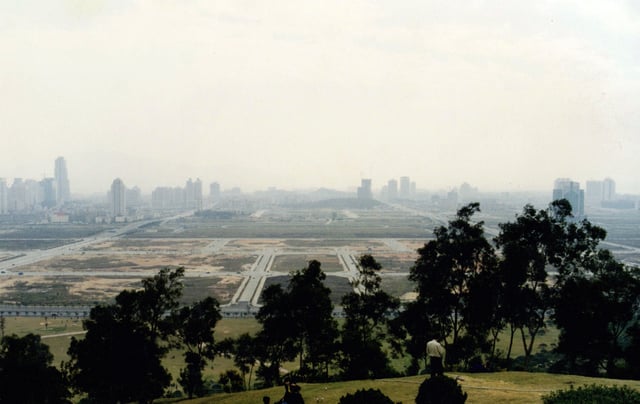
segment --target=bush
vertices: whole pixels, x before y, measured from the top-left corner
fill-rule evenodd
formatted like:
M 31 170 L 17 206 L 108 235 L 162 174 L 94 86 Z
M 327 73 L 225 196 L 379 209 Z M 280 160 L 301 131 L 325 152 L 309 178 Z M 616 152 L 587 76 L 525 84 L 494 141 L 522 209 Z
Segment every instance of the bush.
M 456 380 L 446 376 L 436 376 L 426 379 L 420 386 L 418 394 L 416 398 L 416 404 L 464 404 L 467 398 L 467 394 L 463 392 Z
M 348 394 L 340 398 L 339 404 L 358 404 L 362 403 L 373 404 L 394 404 L 392 400 L 387 396 L 383 394 L 380 390 L 369 389 L 367 390 L 359 390 L 352 394 Z
M 624 404 L 640 403 L 640 392 L 626 386 L 620 387 L 615 386 L 611 387 L 607 386 L 603 386 L 591 385 L 592 386 L 580 387 L 573 389 L 555 391 L 546 396 L 542 397 L 544 404 L 569 404 L 573 403 L 598 404 L 610 404 L 626 403 Z

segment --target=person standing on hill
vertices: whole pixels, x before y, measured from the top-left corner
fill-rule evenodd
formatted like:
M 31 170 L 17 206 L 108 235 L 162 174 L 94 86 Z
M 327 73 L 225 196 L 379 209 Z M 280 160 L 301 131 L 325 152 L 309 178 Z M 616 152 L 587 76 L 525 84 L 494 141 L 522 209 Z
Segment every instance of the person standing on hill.
M 444 371 L 443 366 L 443 361 L 445 354 L 445 349 L 439 342 L 435 337 L 427 343 L 426 348 L 426 352 L 429 359 L 431 373 L 431 377 L 438 376 L 443 376 Z
M 285 380 L 284 385 L 285 389 L 285 393 L 283 398 L 275 404 L 304 404 L 303 398 L 300 392 L 301 390 L 300 385 L 299 387 L 295 381 Z

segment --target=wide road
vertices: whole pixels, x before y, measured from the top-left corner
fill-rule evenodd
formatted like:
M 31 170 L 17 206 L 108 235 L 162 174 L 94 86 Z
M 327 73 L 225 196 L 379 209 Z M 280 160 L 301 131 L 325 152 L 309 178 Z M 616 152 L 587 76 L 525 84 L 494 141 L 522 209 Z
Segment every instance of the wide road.
M 49 249 L 31 251 L 21 255 L 0 262 L 0 276 L 6 274 L 18 274 L 20 271 L 19 267 L 33 264 L 37 262 L 64 255 L 71 254 L 76 254 L 84 248 L 93 244 L 101 243 L 106 241 L 120 238 L 129 233 L 149 224 L 163 220 L 168 220 L 175 219 L 193 214 L 193 212 L 186 212 L 164 219 L 157 219 L 145 220 L 131 223 L 119 228 L 105 231 L 83 239 L 77 242 Z
M 264 278 L 269 275 L 276 253 L 275 249 L 270 248 L 263 251 L 250 271 L 246 273 L 246 277 L 237 294 L 237 299 L 231 301 L 233 303 L 246 304 L 256 304 L 262 287 L 264 284 Z

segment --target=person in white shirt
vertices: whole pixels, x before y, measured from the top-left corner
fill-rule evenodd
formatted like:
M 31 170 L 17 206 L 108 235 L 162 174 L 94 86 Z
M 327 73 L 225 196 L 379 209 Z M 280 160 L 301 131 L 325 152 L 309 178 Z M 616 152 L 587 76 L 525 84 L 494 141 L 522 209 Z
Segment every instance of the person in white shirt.
M 426 352 L 429 359 L 431 373 L 431 377 L 438 376 L 442 376 L 444 372 L 443 365 L 443 361 L 445 354 L 445 348 L 440 344 L 436 338 L 434 338 L 427 343 L 426 348 Z

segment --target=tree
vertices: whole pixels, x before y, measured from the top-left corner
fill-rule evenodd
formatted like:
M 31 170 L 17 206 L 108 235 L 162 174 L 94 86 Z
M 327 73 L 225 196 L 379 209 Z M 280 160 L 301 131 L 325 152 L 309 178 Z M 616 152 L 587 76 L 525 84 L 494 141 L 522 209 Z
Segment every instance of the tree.
M 243 333 L 235 339 L 227 338 L 221 341 L 217 344 L 216 351 L 220 354 L 227 356 L 233 356 L 234 365 L 240 370 L 245 390 L 248 390 L 251 384 L 251 381 L 254 368 L 257 361 L 257 338 L 247 333 Z M 246 379 L 247 373 L 249 375 L 248 382 Z
M 521 215 L 516 216 L 516 222 L 500 224 L 501 231 L 495 240 L 498 247 L 502 249 L 502 258 L 500 268 L 504 291 L 504 315 L 511 328 L 510 347 L 506 358 L 509 358 L 514 332 L 519 329 L 525 353 L 525 366 L 527 366 L 533 349 L 536 336 L 546 326 L 545 322 L 553 306 L 554 299 L 564 283 L 574 275 L 582 273 L 585 267 L 596 254 L 598 242 L 605 237 L 605 231 L 587 221 L 578 222 L 572 221 L 571 206 L 567 200 L 559 200 L 551 203 L 548 209 L 536 211 L 531 205 L 526 205 Z M 549 270 L 553 270 L 554 274 L 550 275 Z
M 114 403 L 119 401 L 128 402 L 132 401 L 149 402 L 154 398 L 161 396 L 165 387 L 169 384 L 170 376 L 160 363 L 164 352 L 149 329 L 136 322 L 121 317 L 117 305 L 104 307 L 98 306 L 91 310 L 89 319 L 82 323 L 87 332 L 84 339 L 78 340 L 73 337 L 68 352 L 71 359 L 70 366 L 72 383 L 79 390 L 87 393 L 90 399 L 97 403 Z
M 608 250 L 600 250 L 581 274 L 575 273 L 563 281 L 557 292 L 553 318 L 560 331 L 559 341 L 557 351 L 565 356 L 556 368 L 575 373 L 593 376 L 599 375 L 604 371 L 608 377 L 618 377 L 624 375 L 622 363 L 624 358 L 624 347 L 627 343 L 627 332 L 636 321 L 636 315 L 640 301 L 640 269 L 626 267 L 615 259 Z
M 67 366 L 72 384 L 75 388 L 88 394 L 89 399 L 97 403 L 114 403 L 120 401 L 128 402 L 132 401 L 149 402 L 161 395 L 170 382 L 170 376 L 160 361 L 168 349 L 161 345 L 161 338 L 166 332 L 160 333 L 161 329 L 170 330 L 170 323 L 164 316 L 167 310 L 177 307 L 181 289 L 178 281 L 183 274 L 183 269 L 179 268 L 173 271 L 162 269 L 159 274 L 143 281 L 143 289 L 138 291 L 126 290 L 117 295 L 115 304 L 94 307 L 91 311 L 88 319 L 82 323 L 86 332 L 84 339 L 72 339 L 68 352 L 71 359 Z
M 381 289 L 381 279 L 377 272 L 381 269 L 381 265 L 370 255 L 364 255 L 359 258 L 358 267 L 359 275 L 352 284 L 355 290 L 343 296 L 342 303 L 346 318 L 342 331 L 341 352 L 342 356 L 340 365 L 345 379 L 358 379 L 384 377 L 393 374 L 388 356 L 383 347 L 383 341 L 393 339 L 394 335 L 389 329 L 390 315 L 396 312 L 399 306 L 399 301 L 385 292 Z
M 441 226 L 434 230 L 435 238 L 418 250 L 419 256 L 411 270 L 409 279 L 417 283 L 418 300 L 429 315 L 429 327 L 435 337 L 443 338 L 447 347 L 447 363 L 456 363 L 471 356 L 475 346 L 469 343 L 469 338 L 482 339 L 470 332 L 487 332 L 471 326 L 472 312 L 469 302 L 476 278 L 485 271 L 494 270 L 496 263 L 495 251 L 484 236 L 483 222 L 472 223 L 471 217 L 480 210 L 478 203 L 471 203 L 459 209 L 454 220 L 450 221 L 447 227 Z M 444 338 L 451 338 L 450 342 Z
M 467 393 L 463 392 L 461 387 L 455 379 L 445 376 L 436 376 L 424 380 L 421 384 L 419 388 L 418 394 L 415 400 L 416 404 L 439 404 L 443 403 L 452 404 L 465 404 L 467 397 Z
M 351 394 L 349 393 L 341 397 L 338 404 L 358 404 L 362 403 L 373 404 L 395 404 L 392 400 L 378 389 L 371 389 L 358 389 L 355 393 Z
M 636 403 L 640 402 L 640 392 L 627 386 L 612 386 L 596 385 L 591 385 L 579 386 L 574 389 L 572 385 L 569 390 L 556 390 L 542 397 L 543 404 L 563 404 L 586 403 Z
M 178 381 L 189 398 L 193 398 L 194 395 L 200 397 L 205 394 L 205 387 L 202 372 L 206 364 L 206 362 L 203 357 L 191 351 L 186 351 L 184 354 L 185 362 L 186 366 L 180 370 Z
M 394 334 L 396 339 L 400 341 L 404 341 L 406 351 L 411 355 L 411 362 L 407 370 L 409 374 L 418 374 L 421 368 L 426 368 L 428 364 L 425 347 L 428 341 L 435 335 L 443 335 L 433 326 L 431 316 L 428 312 L 424 299 L 417 299 L 406 304 L 405 309 L 399 313 L 398 317 L 390 323 L 393 325 L 391 330 Z
M 50 404 L 59 403 L 69 403 L 70 393 L 62 373 L 52 365 L 53 355 L 49 352 L 49 347 L 41 342 L 40 335 L 28 334 L 23 337 L 12 335 L 5 336 L 0 343 L 0 403 Z
M 469 339 L 477 346 L 481 346 L 483 352 L 488 353 L 488 358 L 490 363 L 494 363 L 496 356 L 496 346 L 499 336 L 506 326 L 504 313 L 505 313 L 504 299 L 506 292 L 497 265 L 491 265 L 483 271 L 475 276 L 470 282 L 468 300 L 465 310 L 463 314 L 466 320 Z M 489 341 L 486 340 L 487 331 L 489 334 Z
M 336 322 L 332 315 L 333 305 L 330 298 L 331 290 L 323 284 L 327 276 L 321 269 L 321 263 L 316 260 L 311 260 L 307 267 L 293 273 L 288 286 L 289 301 L 292 306 L 292 331 L 297 337 L 297 341 L 300 364 L 300 375 L 309 379 L 328 379 L 328 368 L 333 359 L 336 346 L 335 342 L 338 334 Z
M 224 391 L 228 393 L 235 392 L 243 391 L 244 387 L 244 382 L 240 374 L 236 371 L 231 369 L 224 372 L 220 374 L 219 382 L 223 387 Z
M 214 329 L 221 316 L 217 300 L 211 296 L 173 313 L 171 317 L 173 329 L 179 345 L 186 348 L 185 355 L 186 368 L 182 370 L 179 381 L 190 399 L 195 395 L 202 396 L 204 392 L 204 382 L 202 378 L 202 372 L 208 360 L 213 360 L 215 355 L 214 342 Z
M 323 283 L 326 276 L 322 271 L 320 262 L 311 260 L 306 268 L 293 272 L 286 291 L 279 285 L 273 285 L 265 289 L 262 295 L 263 304 L 256 317 L 263 327 L 262 331 L 258 334 L 258 347 L 262 348 L 258 355 L 262 363 L 259 371 L 266 383 L 279 382 L 276 365 L 297 355 L 299 359 L 301 376 L 315 378 L 328 377 L 328 364 L 331 359 L 337 327 L 336 323 L 332 316 L 333 307 L 330 298 L 330 291 Z
M 156 275 L 150 278 L 146 278 L 142 280 L 142 284 L 143 288 L 141 297 L 139 310 L 142 321 L 148 324 L 150 331 L 154 334 L 158 334 L 163 324 L 168 324 L 162 321 L 166 313 L 176 310 L 179 306 L 179 300 L 182 295 L 183 289 L 182 279 L 184 276 L 184 267 L 179 267 L 172 270 L 169 268 L 164 268 Z
M 554 238 L 563 236 L 561 229 L 554 229 L 557 225 L 548 211 L 543 210 L 537 211 L 530 205 L 526 205 L 521 215 L 517 216 L 515 223 L 500 224 L 501 232 L 495 240 L 498 247 L 502 249 L 502 259 L 500 263 L 500 268 L 505 291 L 505 310 L 504 315 L 510 326 L 511 332 L 507 360 L 509 360 L 515 331 L 520 330 L 525 352 L 525 364 L 532 352 L 535 337 L 545 325 L 545 319 L 548 312 L 551 308 L 551 294 L 548 279 L 547 266 L 554 260 L 552 253 L 559 248 L 554 248 L 554 243 L 559 246 L 562 240 Z M 526 337 L 530 338 L 528 344 Z
M 260 366 L 257 373 L 263 380 L 265 387 L 270 387 L 280 382 L 280 375 L 279 371 L 281 362 L 293 360 L 297 354 L 296 345 L 296 339 L 294 334 L 293 317 L 289 297 L 278 283 L 264 289 L 262 293 L 263 304 L 255 318 L 263 325 L 256 337 L 256 351 Z
M 627 339 L 629 342 L 628 346 L 624 349 L 625 367 L 625 372 L 624 376 L 633 379 L 640 379 L 640 322 L 637 318 L 626 331 Z

